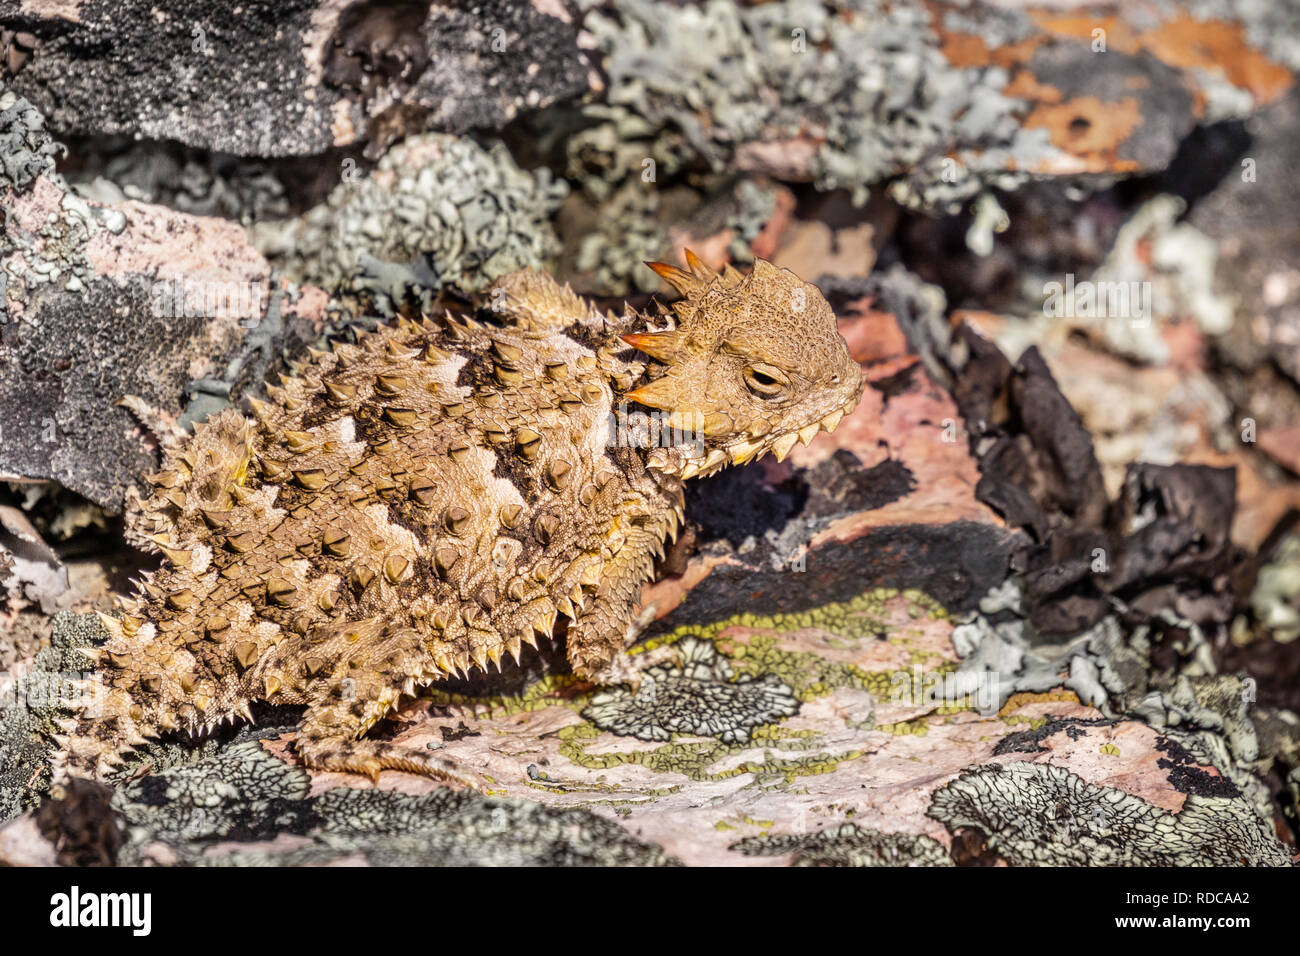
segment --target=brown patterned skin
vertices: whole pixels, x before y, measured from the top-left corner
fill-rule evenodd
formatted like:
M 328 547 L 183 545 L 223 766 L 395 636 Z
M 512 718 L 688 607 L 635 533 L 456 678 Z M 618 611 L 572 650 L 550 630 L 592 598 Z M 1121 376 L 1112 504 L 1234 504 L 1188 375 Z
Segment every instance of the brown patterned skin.
M 730 268 L 717 276 L 688 252 L 689 271 L 651 264 L 685 297 L 674 306 L 675 328 L 653 331 L 636 311 L 604 315 L 545 275 L 523 271 L 498 280 L 477 320 L 449 315 L 419 323 L 404 320 L 310 357 L 248 417 L 224 410 L 171 453 L 133 524 L 166 554 L 166 564 L 104 621 L 110 637 L 96 654 L 97 674 L 86 686 L 87 708 L 63 727 L 56 776 L 103 776 L 128 748 L 169 730 L 201 731 L 249 715 L 250 701 L 306 705 L 296 751 L 308 767 L 378 775 L 385 767 L 419 772 L 477 787 L 480 780 L 435 755 L 363 736 L 421 684 L 502 664 L 567 620 L 567 652 L 575 673 L 599 680 L 622 654 L 640 591 L 683 517 L 682 479 L 774 452 L 783 458 L 796 441 L 834 427 L 861 397 L 862 378 L 817 288 L 762 261 L 747 278 Z M 647 447 L 619 426 L 647 408 L 660 410 L 677 445 Z

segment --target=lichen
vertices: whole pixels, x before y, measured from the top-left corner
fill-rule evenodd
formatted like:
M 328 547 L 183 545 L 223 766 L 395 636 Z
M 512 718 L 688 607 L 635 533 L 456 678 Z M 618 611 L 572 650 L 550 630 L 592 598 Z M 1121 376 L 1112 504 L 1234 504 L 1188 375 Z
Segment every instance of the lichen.
M 1292 70 L 1300 70 L 1300 9 L 1290 3 L 1264 3 L 1257 0 L 1192 0 L 1186 4 L 1189 14 L 1201 20 L 1241 21 L 1249 45 L 1262 51 L 1271 59 L 1277 60 Z
M 191 865 L 312 865 L 362 860 L 374 865 L 672 865 L 675 861 L 656 846 L 636 840 L 618 824 L 584 810 L 559 810 L 516 799 L 486 798 L 473 793 L 443 789 L 418 797 L 390 791 L 334 788 L 312 798 L 308 774 L 267 753 L 258 741 L 245 741 L 188 767 L 166 770 L 121 787 L 112 802 L 125 824 L 127 839 L 118 861 L 127 865 L 160 860 Z M 299 839 L 261 848 L 257 844 L 287 833 Z M 214 849 L 223 840 L 237 842 L 237 846 Z
M 20 193 L 26 190 L 37 176 L 53 169 L 55 160 L 63 151 L 63 147 L 47 131 L 44 118 L 34 105 L 0 85 L 0 192 Z
M 827 659 L 817 654 L 789 651 L 780 647 L 777 635 L 812 627 L 849 646 L 886 635 L 908 648 L 912 639 L 888 622 L 886 604 L 901 597 L 911 618 L 947 619 L 948 613 L 939 603 L 918 590 L 873 589 L 844 602 L 832 602 L 806 611 L 766 615 L 745 612 L 728 619 L 700 624 L 685 624 L 652 637 L 630 650 L 632 654 L 642 653 L 686 639 L 715 640 L 737 674 L 754 678 L 772 674 L 790 687 L 795 697 L 804 702 L 827 694 L 839 686 L 867 690 L 880 699 L 888 698 L 900 672 L 888 671 L 868 672 L 851 664 Z M 725 632 L 736 625 L 750 632 L 744 642 L 731 640 Z M 930 670 L 939 671 L 956 666 L 948 662 Z
M 953 645 L 962 662 L 958 672 L 964 675 L 987 675 L 989 685 L 997 688 L 1000 708 L 1017 693 L 1042 694 L 1062 685 L 1084 703 L 1110 716 L 1145 694 L 1149 669 L 1149 629 L 1140 627 L 1126 634 L 1115 615 L 1108 615 L 1091 628 L 1051 642 L 1037 633 L 1023 614 L 1023 584 L 1014 576 L 990 591 L 980 603 L 980 610 L 962 615 L 952 633 Z M 1204 641 L 1197 631 L 1190 639 L 1200 647 Z
M 12 589 L 15 583 L 11 579 L 13 568 L 13 561 L 12 556 L 7 549 L 0 545 L 0 609 L 6 609 L 9 601 L 15 596 Z
M 132 143 L 109 156 L 88 155 L 78 169 L 68 171 L 65 178 L 80 195 L 106 205 L 117 205 L 127 200 L 158 204 L 195 216 L 219 216 L 236 221 L 247 227 L 258 221 L 289 216 L 290 202 L 285 182 L 271 163 L 164 144 Z
M 615 167 L 592 172 L 570 162 L 570 176 L 580 184 L 590 206 L 596 211 L 593 228 L 577 241 L 575 265 L 580 272 L 592 275 L 591 286 L 604 294 L 625 294 L 632 291 L 655 292 L 659 286 L 657 275 L 644 269 L 643 262 L 664 257 L 674 234 L 683 231 L 702 237 L 728 232 L 731 238 L 726 251 L 734 262 L 747 263 L 754 259 L 749 245 L 759 236 L 775 209 L 778 187 L 748 179 L 719 176 L 702 176 L 695 189 L 660 186 L 658 177 L 668 175 L 664 168 L 656 168 L 654 181 L 644 181 L 641 167 L 629 172 L 626 179 L 612 183 L 603 177 L 617 175 L 623 164 L 639 158 L 648 146 L 620 140 L 619 151 L 627 156 Z
M 1281 644 L 1288 644 L 1300 638 L 1300 534 L 1292 533 L 1280 542 L 1268 562 L 1259 571 L 1250 600 L 1256 620 L 1269 631 L 1273 640 Z
M 578 245 L 576 263 L 577 269 L 594 274 L 595 287 L 610 294 L 624 294 L 634 289 L 648 291 L 655 288 L 656 277 L 643 275 L 647 270 L 640 267 L 643 262 L 657 259 L 667 242 L 667 234 L 657 219 L 662 200 L 656 189 L 634 182 L 620 188 L 600 206 L 600 215 L 596 230 L 583 237 Z
M 78 691 L 77 682 L 89 676 L 90 661 L 77 650 L 97 643 L 103 637 L 98 621 L 93 615 L 76 615 L 65 611 L 55 616 L 50 645 L 38 652 L 22 674 L 11 672 L 0 676 L 0 822 L 36 807 L 49 786 L 49 757 L 52 746 L 51 736 L 58 732 L 58 721 L 65 719 Z
M 66 196 L 59 215 L 51 217 L 35 229 L 17 229 L 11 221 L 13 199 L 29 190 L 38 177 L 46 176 L 62 188 L 62 180 L 54 170 L 55 159 L 65 153 L 65 147 L 49 133 L 43 116 L 33 104 L 0 85 L 0 221 L 6 225 L 0 232 L 0 327 L 13 320 L 31 321 L 26 308 L 31 293 L 40 286 L 57 283 L 70 292 L 80 292 L 92 273 L 82 250 L 104 216 L 104 211 L 92 208 L 75 196 Z M 18 304 L 19 319 L 11 312 L 11 299 Z
M 748 699 L 741 711 L 719 712 L 713 697 L 703 709 L 682 680 L 667 701 L 639 701 L 629 690 L 600 695 L 582 715 L 590 721 L 560 729 L 561 751 L 572 762 L 589 769 L 606 769 L 633 762 L 661 772 L 679 773 L 693 780 L 720 780 L 753 773 L 756 786 L 793 783 L 798 777 L 832 773 L 840 764 L 863 756 L 857 748 L 829 753 L 810 735 L 786 731 L 777 721 L 754 725 L 747 738 L 735 733 L 728 739 L 724 732 L 739 721 L 736 713 L 757 717 Z M 901 686 L 911 687 L 912 670 L 869 671 L 813 653 L 782 649 L 778 636 L 811 627 L 843 648 L 890 634 L 907 648 L 912 637 L 887 620 L 887 603 L 902 600 L 909 617 L 945 618 L 948 614 L 937 602 L 917 590 L 875 589 L 852 599 L 796 613 L 767 615 L 745 613 L 716 622 L 683 625 L 648 638 L 630 650 L 633 656 L 667 646 L 678 646 L 687 668 L 702 657 L 698 676 L 711 675 L 710 680 L 764 682 L 781 693 L 757 699 L 783 703 L 812 701 L 844 687 L 868 691 L 876 700 L 892 699 Z M 933 717 L 974 709 L 971 700 L 944 701 L 932 714 L 869 727 L 893 735 L 925 735 Z M 654 749 L 625 752 L 587 751 L 599 736 L 601 726 L 616 732 L 639 731 L 648 739 L 666 741 Z M 720 767 L 722 759 L 759 746 L 763 747 L 762 757 Z M 646 669 L 655 682 L 655 695 L 662 694 L 663 668 Z M 950 662 L 929 667 L 927 674 L 948 674 L 956 665 Z M 687 736 L 691 733 L 713 734 L 719 726 L 725 730 L 711 739 Z M 726 632 L 736 626 L 747 630 L 743 640 Z M 670 729 L 683 736 L 655 735 Z
M 284 812 L 281 802 L 305 799 L 311 786 L 307 773 L 267 753 L 258 741 L 246 741 L 229 747 L 190 766 L 170 768 L 124 784 L 114 793 L 113 806 L 137 832 L 128 831 L 127 857 L 145 839 L 159 839 L 180 844 L 228 837 L 237 828 L 255 832 L 268 827 L 284 828 L 294 823 L 294 814 Z
M 748 856 L 780 856 L 793 853 L 793 866 L 816 866 L 894 867 L 902 866 L 950 867 L 954 864 L 942 843 L 928 836 L 902 833 L 887 833 L 848 823 L 813 833 L 803 834 L 768 834 L 742 839 L 729 848 Z
M 1094 785 L 1064 768 L 1048 764 L 1020 762 L 1003 765 L 987 765 L 967 772 L 934 793 L 928 815 L 944 823 L 952 833 L 971 826 L 985 833 L 988 847 L 1013 865 L 1134 866 L 1289 866 L 1290 854 L 1248 802 L 1240 798 L 1188 795 L 1180 812 L 1166 811 L 1122 790 Z
M 557 735 L 561 742 L 560 752 L 573 763 L 590 770 L 608 769 L 626 764 L 642 765 L 658 773 L 676 773 L 694 781 L 718 781 L 753 774 L 756 788 L 792 783 L 800 776 L 816 776 L 833 772 L 839 764 L 862 757 L 862 750 L 852 749 L 833 754 L 821 753 L 799 754 L 800 750 L 813 749 L 801 741 L 767 737 L 761 729 L 753 733 L 754 740 L 750 744 L 724 743 L 719 739 L 699 738 L 676 739 L 649 751 L 588 753 L 586 746 L 597 738 L 599 731 L 593 724 L 582 724 L 561 729 Z M 723 769 L 717 766 L 720 760 L 756 745 L 764 745 L 761 759 L 745 761 Z M 588 787 L 584 790 L 601 790 L 602 786 Z
M 748 743 L 752 728 L 798 713 L 798 702 L 788 687 L 772 674 L 756 679 L 738 679 L 727 660 L 719 656 L 712 642 L 688 638 L 675 645 L 681 656 L 681 666 L 648 668 L 643 674 L 638 690 L 619 689 L 596 695 L 581 715 L 600 728 L 620 735 L 653 741 L 669 741 L 674 734 L 712 736 L 726 743 Z
M 594 36 L 609 76 L 608 104 L 641 120 L 651 131 L 672 130 L 671 148 L 640 153 L 660 160 L 686 149 L 718 170 L 734 162 L 749 145 L 806 140 L 814 152 L 806 171 L 821 189 L 851 188 L 862 198 L 867 185 L 907 171 L 914 175 L 898 197 L 928 206 L 971 198 L 989 183 L 1008 185 L 1021 178 L 1006 172 L 1014 159 L 1025 169 L 1051 151 L 1044 132 L 1021 129 L 1016 113 L 1023 105 L 999 92 L 1008 80 L 1003 70 L 954 69 L 942 55 L 925 6 L 841 1 L 785 0 L 746 8 L 720 0 L 685 6 L 653 1 L 606 6 L 588 3 L 582 26 Z M 942 174 L 950 168 L 961 172 L 957 182 Z M 955 152 L 959 163 L 942 165 Z M 629 163 L 611 164 L 614 173 Z M 632 119 L 616 123 L 631 129 Z
M 279 235 L 269 228 L 259 230 L 257 239 L 264 253 L 296 279 L 346 293 L 369 293 L 391 307 L 411 289 L 428 304 L 428 292 L 450 282 L 470 291 L 481 289 L 491 279 L 519 268 L 542 268 L 559 247 L 549 220 L 568 189 L 544 168 L 532 174 L 520 169 L 500 142 L 486 149 L 470 139 L 441 134 L 412 137 L 388 152 L 368 176 L 349 169 L 327 200 Z

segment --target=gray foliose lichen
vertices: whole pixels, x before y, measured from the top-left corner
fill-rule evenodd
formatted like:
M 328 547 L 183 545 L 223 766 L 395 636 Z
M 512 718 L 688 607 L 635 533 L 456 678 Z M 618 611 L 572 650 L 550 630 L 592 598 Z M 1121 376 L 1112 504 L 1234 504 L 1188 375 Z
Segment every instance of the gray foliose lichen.
M 0 191 L 23 192 L 37 176 L 53 169 L 56 158 L 64 149 L 46 130 L 44 119 L 36 107 L 0 84 Z
M 1094 785 L 1066 769 L 1048 764 L 1021 762 L 1004 765 L 988 765 L 969 771 L 935 793 L 928 814 L 946 825 L 954 833 L 963 828 L 975 828 L 985 834 L 988 847 L 1013 865 L 1134 866 L 1290 866 L 1290 854 L 1250 804 L 1239 797 L 1189 795 L 1178 813 L 1167 811 L 1121 790 Z
M 636 691 L 621 689 L 596 695 L 582 715 L 603 730 L 644 740 L 667 741 L 675 734 L 713 736 L 726 743 L 747 743 L 754 728 L 797 713 L 799 704 L 791 688 L 772 674 L 756 680 L 736 680 L 732 668 L 710 641 L 686 637 L 675 646 L 682 657 L 680 666 L 647 668 Z
M 583 810 L 556 810 L 521 800 L 486 797 L 445 788 L 419 797 L 391 791 L 337 788 L 309 797 L 310 779 L 305 772 L 269 754 L 258 741 L 248 739 L 190 766 L 170 769 L 122 786 L 113 797 L 113 807 L 122 822 L 125 839 L 119 857 L 120 863 L 163 862 L 196 865 L 317 865 L 343 861 L 387 865 L 670 865 L 675 862 L 658 847 L 635 840 L 620 825 Z
M 520 268 L 543 268 L 559 247 L 549 220 L 568 189 L 544 168 L 532 173 L 521 170 L 501 143 L 484 148 L 473 140 L 440 133 L 412 137 L 389 151 L 368 176 L 348 166 L 327 201 L 287 227 L 255 230 L 254 237 L 263 252 L 292 278 L 346 295 L 374 291 L 396 299 L 407 289 L 435 289 L 451 282 L 468 291 L 479 290 L 495 277 Z
M 658 290 L 661 281 L 643 263 L 666 256 L 671 245 L 670 222 L 700 237 L 727 231 L 732 235 L 727 251 L 733 261 L 741 263 L 753 261 L 749 244 L 760 234 L 775 208 L 776 187 L 747 178 L 707 177 L 700 184 L 700 194 L 683 187 L 666 191 L 636 175 L 607 194 L 600 189 L 587 190 L 587 185 L 608 184 L 598 177 L 584 177 L 571 172 L 584 186 L 584 193 L 599 212 L 592 230 L 579 239 L 575 264 L 579 271 L 592 274 L 595 292 L 619 296 L 634 291 L 650 292 Z
M 42 115 L 34 105 L 0 84 L 0 222 L 7 227 L 0 230 L 0 328 L 11 320 L 11 298 L 22 307 L 32 289 L 48 284 L 62 284 L 67 291 L 79 292 L 90 273 L 82 249 L 96 227 L 95 218 L 98 214 L 72 195 L 65 198 L 60 217 L 43 224 L 34 234 L 12 227 L 9 205 L 20 195 L 28 191 L 39 176 L 45 175 L 62 188 L 62 180 L 54 170 L 56 158 L 64 154 L 64 146 L 50 134 Z
M 286 184 L 270 163 L 168 144 L 134 143 L 108 155 L 93 154 L 83 157 L 81 166 L 64 177 L 79 195 L 105 205 L 117 205 L 127 200 L 158 204 L 196 216 L 218 216 L 239 222 L 247 228 L 255 222 L 287 217 L 291 211 Z
M 887 833 L 847 823 L 809 834 L 771 834 L 743 839 L 732 845 L 729 849 L 751 856 L 779 856 L 792 853 L 794 866 L 829 866 L 890 867 L 907 866 L 952 867 L 952 859 L 942 844 L 929 836 L 900 833 Z
M 1157 616 L 1166 624 L 1185 633 L 1181 651 L 1186 659 L 1175 670 L 1152 669 L 1152 628 L 1142 624 L 1128 631 L 1110 614 L 1089 629 L 1048 642 L 1021 617 L 1021 584 L 1014 576 L 985 596 L 978 611 L 964 616 L 953 631 L 954 646 L 963 661 L 959 672 L 985 686 L 996 688 L 1000 705 L 1016 692 L 1041 693 L 1061 685 L 1075 693 L 1084 704 L 1097 708 L 1106 722 L 1135 718 L 1152 727 L 1199 766 L 1215 768 L 1223 787 L 1232 789 L 1240 806 L 1251 809 L 1259 821 L 1269 820 L 1274 810 L 1271 795 L 1258 774 L 1277 748 L 1262 747 L 1258 727 L 1264 715 L 1254 704 L 1253 687 L 1239 676 L 1216 674 L 1208 639 L 1193 622 L 1181 619 L 1166 609 Z M 1203 787 L 1188 785 L 1187 792 L 1206 797 Z
M 56 616 L 50 645 L 39 652 L 22 672 L 10 671 L 0 676 L 0 822 L 37 807 L 49 784 L 48 768 L 53 735 L 58 732 L 58 722 L 68 716 L 79 692 L 80 682 L 91 678 L 92 663 L 77 649 L 95 644 L 104 636 L 99 623 L 93 615 L 77 615 L 65 611 Z
M 907 172 L 897 198 L 922 207 L 964 201 L 988 185 L 1014 185 L 1024 178 L 1007 170 L 1030 168 L 1053 151 L 1044 131 L 1025 130 L 1018 119 L 1023 103 L 1002 93 L 1009 77 L 999 68 L 955 68 L 943 57 L 924 5 L 840 0 L 789 0 L 747 7 L 721 0 L 682 6 L 660 0 L 627 0 L 610 6 L 588 3 L 582 26 L 596 39 L 610 82 L 600 122 L 611 126 L 625 143 L 641 129 L 642 153 L 669 172 L 687 157 L 700 157 L 713 167 L 761 168 L 815 181 L 820 189 L 849 188 L 863 199 L 866 185 Z M 1007 15 L 1000 27 L 1011 43 L 1033 28 L 1023 15 Z M 639 167 L 643 160 L 630 156 L 608 166 L 611 175 Z

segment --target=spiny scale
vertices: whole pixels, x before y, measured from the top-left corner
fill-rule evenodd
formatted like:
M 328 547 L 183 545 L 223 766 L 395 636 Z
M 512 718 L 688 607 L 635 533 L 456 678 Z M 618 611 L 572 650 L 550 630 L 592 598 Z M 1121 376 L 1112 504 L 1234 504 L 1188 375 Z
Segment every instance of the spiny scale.
M 172 728 L 200 734 L 228 720 L 247 720 L 254 700 L 306 705 L 298 755 L 310 767 L 377 774 L 389 766 L 477 785 L 477 779 L 435 756 L 362 737 L 406 692 L 446 676 L 518 661 L 522 646 L 553 635 L 561 614 L 568 619 L 568 654 L 576 673 L 595 677 L 620 653 L 640 588 L 683 518 L 681 478 L 714 470 L 739 456 L 728 450 L 728 441 L 750 459 L 833 425 L 859 394 L 826 397 L 820 387 L 794 431 L 786 408 L 712 410 L 714 445 L 693 458 L 687 448 L 631 448 L 611 433 L 612 414 L 638 392 L 655 394 L 655 408 L 675 401 L 698 407 L 697 397 L 670 382 L 683 346 L 657 336 L 689 333 L 689 318 L 710 322 L 740 309 L 735 297 L 771 294 L 772 281 L 799 281 L 762 263 L 751 288 L 734 270 L 719 277 L 689 256 L 690 272 L 654 265 L 687 296 L 679 333 L 647 333 L 638 313 L 605 316 L 548 277 L 524 271 L 498 281 L 484 321 L 448 315 L 361 333 L 330 351 L 313 351 L 267 392 L 268 400 L 251 400 L 252 420 L 231 408 L 200 427 L 151 479 L 152 496 L 139 504 L 133 523 L 167 559 L 104 623 L 110 638 L 94 656 L 98 675 L 87 684 L 87 707 L 60 733 L 58 774 L 102 776 L 125 750 Z M 833 323 L 816 334 L 833 340 L 848 359 Z M 716 423 L 736 419 L 743 431 L 732 435 Z

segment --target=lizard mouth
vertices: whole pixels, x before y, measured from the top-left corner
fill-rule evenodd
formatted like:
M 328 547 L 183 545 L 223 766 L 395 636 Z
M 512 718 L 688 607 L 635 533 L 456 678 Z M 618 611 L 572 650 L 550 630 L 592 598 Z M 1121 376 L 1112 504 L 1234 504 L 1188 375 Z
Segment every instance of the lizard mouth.
M 820 417 L 799 428 L 755 439 L 741 437 L 722 446 L 712 448 L 703 456 L 687 460 L 679 474 L 683 479 L 709 475 L 729 465 L 740 465 L 759 460 L 770 452 L 775 454 L 778 462 L 784 461 L 798 443 L 808 446 L 821 431 L 831 432 L 856 408 L 861 396 L 861 389 L 857 389 L 849 400 Z

